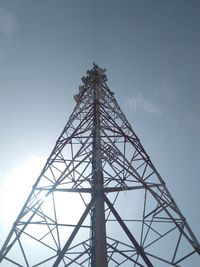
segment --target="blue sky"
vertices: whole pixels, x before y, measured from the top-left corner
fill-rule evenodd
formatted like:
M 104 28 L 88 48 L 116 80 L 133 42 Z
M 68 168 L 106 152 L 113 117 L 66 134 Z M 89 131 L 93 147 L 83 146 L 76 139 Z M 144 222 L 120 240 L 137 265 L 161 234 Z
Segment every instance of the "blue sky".
M 0 119 L 1 123 L 0 158 L 0 179 L 1 191 L 5 190 L 5 183 L 18 167 L 31 158 L 47 158 L 57 138 L 68 119 L 74 107 L 73 95 L 77 93 L 80 79 L 92 65 L 93 61 L 103 67 L 107 68 L 108 86 L 114 91 L 117 100 L 158 170 L 166 182 L 168 187 L 199 240 L 200 213 L 198 208 L 200 181 L 199 177 L 200 169 L 199 161 L 200 157 L 200 93 L 199 88 L 200 80 L 200 3 L 196 0 L 158 0 L 144 1 L 113 0 L 105 1 L 87 0 L 83 1 L 79 0 L 0 0 Z M 0 223 L 0 228 L 5 228 L 2 217 Z

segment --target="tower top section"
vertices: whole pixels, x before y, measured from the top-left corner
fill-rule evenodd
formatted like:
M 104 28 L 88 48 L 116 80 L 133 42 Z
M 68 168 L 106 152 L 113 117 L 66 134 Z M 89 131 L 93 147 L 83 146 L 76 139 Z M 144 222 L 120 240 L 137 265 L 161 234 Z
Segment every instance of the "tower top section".
M 87 70 L 86 75 L 81 78 L 83 85 L 80 85 L 79 88 L 79 93 L 75 95 L 74 96 L 75 102 L 76 100 L 77 104 L 82 95 L 84 91 L 88 89 L 89 87 L 93 87 L 97 82 L 101 83 L 105 83 L 107 81 L 107 77 L 105 73 L 106 73 L 106 69 L 104 69 L 100 68 L 97 64 L 93 63 L 93 66 L 91 70 Z
M 100 68 L 97 64 L 93 63 L 93 67 L 92 69 L 87 71 L 87 75 L 82 77 L 81 79 L 84 85 L 85 86 L 92 85 L 90 84 L 94 82 L 94 79 L 98 79 L 103 82 L 107 81 L 107 78 L 105 74 L 106 73 L 106 69 L 104 69 Z

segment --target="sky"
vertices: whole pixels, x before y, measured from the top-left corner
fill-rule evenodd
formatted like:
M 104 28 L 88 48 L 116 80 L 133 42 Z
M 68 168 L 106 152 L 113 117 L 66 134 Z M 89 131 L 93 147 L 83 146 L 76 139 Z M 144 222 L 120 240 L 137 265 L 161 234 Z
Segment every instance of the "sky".
M 108 86 L 113 91 L 118 102 L 157 169 L 165 181 L 169 189 L 196 236 L 200 241 L 200 212 L 198 206 L 199 200 L 200 174 L 200 89 L 200 2 L 196 0 L 107 0 L 53 0 L 0 0 L 0 121 L 1 125 L 0 142 L 0 215 L 1 245 L 10 228 L 11 220 L 7 221 L 7 217 L 14 218 L 16 213 L 13 202 L 25 200 L 40 169 L 50 153 L 58 136 L 66 123 L 75 105 L 73 95 L 77 93 L 81 78 L 94 62 L 107 69 Z M 26 175 L 26 186 L 22 177 Z M 31 168 L 36 171 L 31 171 L 30 178 L 28 173 Z M 26 172 L 22 176 L 23 168 Z

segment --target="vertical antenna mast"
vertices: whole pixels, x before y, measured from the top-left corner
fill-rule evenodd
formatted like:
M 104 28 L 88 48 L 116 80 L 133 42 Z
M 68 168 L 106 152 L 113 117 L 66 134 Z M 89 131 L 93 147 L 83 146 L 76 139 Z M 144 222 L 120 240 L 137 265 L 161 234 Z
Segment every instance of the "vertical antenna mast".
M 103 188 L 104 181 L 103 183 L 102 161 L 101 148 L 100 123 L 100 96 L 101 92 L 100 85 L 100 73 L 98 73 L 98 66 L 94 65 L 93 73 L 90 75 L 94 75 L 94 84 L 93 82 L 94 89 L 93 93 L 94 99 L 93 132 L 93 143 L 92 166 L 92 176 L 93 190 L 93 195 L 96 195 L 96 201 L 94 207 L 92 211 L 92 249 L 92 259 L 91 257 L 92 262 L 91 266 L 98 267 L 107 267 L 107 261 L 106 238 L 105 213 L 104 207 Z

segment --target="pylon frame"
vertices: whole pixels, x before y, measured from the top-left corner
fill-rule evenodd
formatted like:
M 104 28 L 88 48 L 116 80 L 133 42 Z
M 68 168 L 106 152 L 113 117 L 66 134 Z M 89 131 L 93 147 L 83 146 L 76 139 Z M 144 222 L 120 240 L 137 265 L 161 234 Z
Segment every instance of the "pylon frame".
M 79 94 L 75 96 L 76 106 L 57 142 L 20 213 L 15 222 L 0 252 L 0 262 L 8 262 L 14 266 L 28 267 L 63 266 L 104 267 L 111 266 L 146 266 L 151 267 L 161 263 L 165 266 L 178 266 L 194 254 L 200 254 L 200 245 L 168 190 L 164 181 L 156 169 L 118 104 L 113 93 L 106 84 L 107 78 L 104 71 L 95 64 L 93 68 L 87 72 L 87 76 L 82 78 L 83 84 L 79 89 Z M 62 219 L 59 210 L 59 196 L 69 194 L 78 195 L 82 205 L 80 216 L 72 220 L 64 214 Z M 26 238 L 35 244 L 50 251 L 49 255 L 45 255 L 39 259 L 31 258 L 27 250 Z M 125 204 L 123 197 L 125 193 L 130 199 L 135 193 L 137 198 L 143 200 L 134 207 L 137 211 L 127 213 L 120 210 Z M 172 251 L 161 250 L 157 253 L 157 246 L 163 245 L 163 240 L 175 242 Z M 21 260 L 11 253 L 16 248 L 17 253 L 21 253 Z M 44 233 L 36 231 L 40 228 L 45 229 Z M 117 230 L 120 238 L 115 237 Z M 47 208 L 46 202 L 52 209 Z M 69 232 L 64 229 L 71 228 Z M 83 237 L 87 232 L 87 238 Z M 186 246 L 187 250 L 182 253 Z M 81 239 L 76 240 L 77 236 Z

